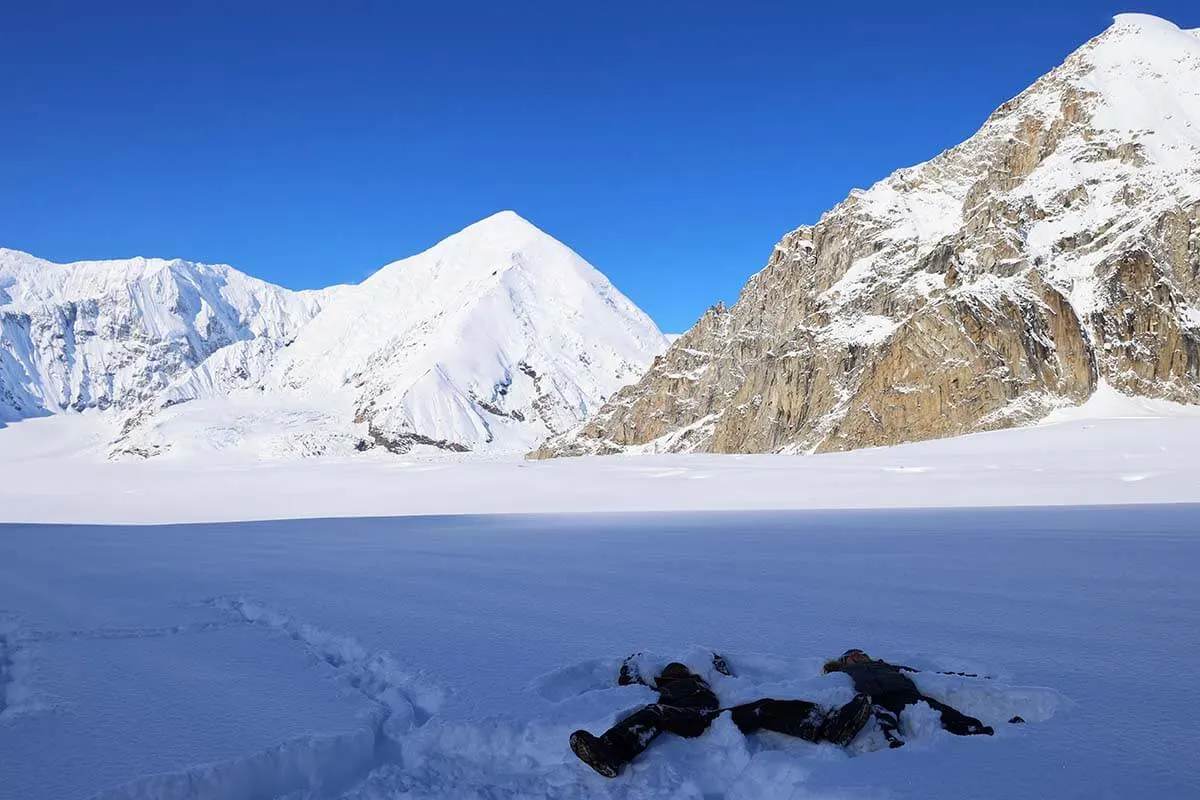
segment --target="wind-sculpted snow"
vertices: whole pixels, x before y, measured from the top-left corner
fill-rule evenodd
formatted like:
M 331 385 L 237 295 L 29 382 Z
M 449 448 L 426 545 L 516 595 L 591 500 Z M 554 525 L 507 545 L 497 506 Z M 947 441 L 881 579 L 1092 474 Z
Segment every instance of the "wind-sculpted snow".
M 16 622 L 0 613 L 0 725 L 14 720 L 17 716 L 43 710 L 47 708 L 32 684 L 34 668 L 25 638 Z
M 282 632 L 304 645 L 325 663 L 335 670 L 339 677 L 378 706 L 377 725 L 389 732 L 404 731 L 414 726 L 423 725 L 445 700 L 445 692 L 429 681 L 412 674 L 386 652 L 371 652 L 351 637 L 332 634 L 253 601 L 240 598 L 219 598 L 211 602 L 214 607 L 230 612 L 246 622 Z
M 8 710 L 10 703 L 9 692 L 14 680 L 13 672 L 14 668 L 12 649 L 7 633 L 0 633 L 0 717 Z

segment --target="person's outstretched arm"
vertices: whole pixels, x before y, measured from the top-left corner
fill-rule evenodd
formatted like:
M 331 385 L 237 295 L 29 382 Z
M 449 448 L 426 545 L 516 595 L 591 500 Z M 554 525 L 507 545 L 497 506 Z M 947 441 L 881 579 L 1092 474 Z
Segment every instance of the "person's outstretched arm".
M 986 679 L 992 679 L 992 676 L 956 671 L 935 671 L 935 674 Z M 918 673 L 922 670 L 903 665 L 893 665 L 898 669 L 907 672 Z

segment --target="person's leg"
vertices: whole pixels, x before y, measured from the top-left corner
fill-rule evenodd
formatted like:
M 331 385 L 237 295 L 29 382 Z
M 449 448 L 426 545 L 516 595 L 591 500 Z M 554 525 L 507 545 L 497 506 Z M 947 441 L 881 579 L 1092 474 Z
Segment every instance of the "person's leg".
M 956 709 L 932 698 L 921 696 L 923 700 L 940 713 L 943 728 L 953 734 L 961 736 L 972 735 L 994 735 L 994 729 L 985 725 L 979 720 L 964 714 Z
M 621 768 L 642 752 L 663 729 L 663 707 L 657 704 L 643 707 L 616 724 L 599 737 L 585 730 L 578 730 L 571 734 L 569 741 L 571 749 L 581 760 L 603 776 L 614 779 L 619 773 Z
M 800 700 L 779 700 L 767 698 L 732 708 L 731 715 L 734 722 L 744 734 L 749 734 L 762 730 L 768 730 L 795 736 L 811 742 L 819 741 L 820 728 L 826 716 L 816 704 Z
M 707 705 L 697 707 L 679 707 L 662 705 L 661 729 L 665 731 L 684 738 L 693 738 L 701 736 L 708 728 L 719 712 L 715 705 L 711 706 Z
M 608 774 L 597 763 L 613 768 L 614 772 L 637 757 L 660 733 L 667 732 L 686 738 L 699 737 L 708 728 L 716 714 L 716 709 L 679 708 L 662 704 L 653 704 L 644 707 L 617 723 L 598 738 L 585 731 L 577 731 L 571 738 L 572 749 L 584 760 L 603 774 Z
M 640 709 L 614 725 L 600 737 L 609 748 L 616 760 L 623 764 L 632 760 L 646 748 L 650 742 L 666 729 L 664 725 L 666 707 L 659 704 L 651 704 Z
M 873 708 L 873 713 L 890 748 L 898 748 L 903 746 L 904 742 L 899 733 L 899 714 L 876 704 Z
M 844 747 L 855 737 L 865 724 L 871 713 L 870 698 L 866 695 L 858 695 L 852 701 L 837 709 L 829 710 L 807 701 L 766 699 L 735 707 L 730 711 L 733 721 L 745 735 L 762 730 L 768 730 L 794 736 L 813 743 L 830 742 Z

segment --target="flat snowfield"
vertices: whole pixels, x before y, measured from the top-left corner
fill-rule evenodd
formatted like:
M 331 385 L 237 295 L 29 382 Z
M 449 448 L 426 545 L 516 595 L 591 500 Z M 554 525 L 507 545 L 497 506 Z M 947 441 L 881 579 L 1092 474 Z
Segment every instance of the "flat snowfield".
M 64 416 L 29 420 L 0 429 L 0 522 L 164 523 L 255 520 L 279 518 L 610 511 L 660 511 L 1145 504 L 1200 501 L 1200 408 L 1123 396 L 1103 387 L 1083 407 L 1060 410 L 1038 426 L 893 447 L 814 456 L 638 455 L 525 462 L 519 454 L 482 460 L 475 456 L 360 454 L 344 459 L 264 460 L 254 437 L 263 435 L 260 417 L 247 428 L 221 417 L 183 437 L 177 452 L 137 463 L 105 463 L 99 443 L 112 433 L 98 418 Z
M 134 527 L 3 525 L 0 536 L 0 798 L 541 798 L 545 797 L 830 798 L 1195 797 L 1200 786 L 1194 675 L 1200 626 L 1200 506 L 1123 507 L 345 519 Z M 907 747 L 881 750 L 877 731 L 865 730 L 847 751 L 767 734 L 743 737 L 724 714 L 699 740 L 662 737 L 620 778 L 605 781 L 572 757 L 566 736 L 580 726 L 597 732 L 653 696 L 647 688 L 615 686 L 620 659 L 638 649 L 651 664 L 680 657 L 708 676 L 725 705 L 768 695 L 840 703 L 852 694 L 843 675 L 821 675 L 821 661 L 852 646 L 920 668 L 965 671 L 989 677 L 915 676 L 923 691 L 997 726 L 995 737 L 955 738 L 938 730 L 925 706 L 907 712 Z M 705 647 L 723 652 L 736 676 L 715 675 Z

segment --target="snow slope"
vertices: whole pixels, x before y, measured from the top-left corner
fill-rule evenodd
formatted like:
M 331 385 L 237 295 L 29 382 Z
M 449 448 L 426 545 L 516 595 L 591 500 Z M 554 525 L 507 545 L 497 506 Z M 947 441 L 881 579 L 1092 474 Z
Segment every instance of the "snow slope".
M 292 337 L 317 311 L 331 292 L 294 292 L 254 279 L 228 266 L 145 258 L 54 264 L 14 250 L 0 249 L 0 422 L 53 413 L 90 409 L 128 411 L 147 404 L 152 407 L 225 391 L 260 372 L 276 349 Z
M 1200 408 L 1125 396 L 1103 386 L 1086 405 L 1057 412 L 1040 426 L 893 447 L 809 456 L 638 455 L 528 462 L 504 454 L 482 457 L 478 454 L 394 457 L 378 451 L 340 459 L 263 462 L 255 453 L 298 446 L 294 431 L 320 427 L 320 408 L 271 419 L 271 406 L 241 405 L 250 421 L 241 423 L 224 408 L 214 411 L 203 434 L 182 432 L 197 441 L 240 443 L 230 449 L 193 450 L 177 458 L 129 463 L 104 463 L 102 445 L 109 435 L 103 416 L 27 420 L 0 432 L 0 521 L 146 523 L 312 517 L 468 513 L 843 508 L 1118 504 L 1200 502 Z M 254 430 L 253 443 L 240 442 Z
M 282 354 L 267 382 L 267 389 L 341 398 L 356 421 L 366 422 L 375 442 L 403 453 L 416 444 L 433 444 L 446 450 L 526 450 L 546 436 L 577 425 L 612 392 L 638 377 L 668 343 L 651 320 L 577 254 L 512 212 L 504 211 L 476 223 L 420 254 L 388 265 L 329 305 Z
M 1062 141 L 1044 145 L 1049 154 L 998 183 L 1002 201 L 1026 212 L 1021 218 L 1019 253 L 1003 253 L 1015 263 L 1031 260 L 1068 299 L 1080 319 L 1103 309 L 1108 299 L 1102 286 L 1102 262 L 1157 224 L 1161 215 L 1200 201 L 1200 36 L 1160 17 L 1137 13 L 1117 15 L 1112 25 L 996 112 L 972 138 L 928 162 L 900 170 L 866 190 L 854 192 L 857 204 L 882 223 L 879 237 L 910 242 L 923 255 L 968 226 L 973 215 L 981 214 L 980 153 L 996 140 L 1017 140 L 1030 135 L 1020 125 L 1069 127 L 1071 113 L 1088 117 L 1085 136 L 1065 135 Z M 827 293 L 837 304 L 848 305 L 861 290 L 877 283 L 904 285 L 904 291 L 921 291 L 904 264 L 863 257 Z M 968 284 L 960 290 L 990 300 L 1012 288 L 986 273 L 978 285 Z M 963 256 L 969 268 L 989 254 L 970 251 Z M 1096 246 L 1076 245 L 1086 235 Z M 1073 101 L 1081 106 L 1072 112 L 1063 107 Z
M 1028 797 L 1195 797 L 1200 766 L 1191 672 L 1200 620 L 1198 506 L 884 511 L 326 520 L 147 528 L 0 526 L 0 799 L 335 798 L 878 798 L 938 800 Z M 917 674 L 922 690 L 998 726 L 996 737 L 954 738 L 935 729 L 928 709 L 906 711 L 907 747 L 880 751 L 877 732 L 868 729 L 846 752 L 766 734 L 743 738 L 725 716 L 695 741 L 663 737 L 619 780 L 606 781 L 572 758 L 566 736 L 578 726 L 598 731 L 654 696 L 646 688 L 614 686 L 619 659 L 638 649 L 651 664 L 678 657 L 705 671 L 725 705 L 764 695 L 840 703 L 851 695 L 844 675 L 820 675 L 821 660 L 852 646 L 920 668 L 984 673 L 981 679 Z M 713 676 L 702 646 L 722 651 L 737 677 Z M 1028 724 L 1003 724 L 1016 713 Z
M 378 446 L 402 453 L 418 445 L 456 451 L 527 451 L 547 436 L 578 424 L 613 391 L 638 377 L 668 343 L 651 320 L 578 255 L 512 212 L 501 212 L 471 226 L 419 255 L 386 266 L 359 285 L 334 287 L 318 292 L 294 292 L 250 278 L 229 267 L 144 259 L 57 265 L 12 250 L 0 250 L 0 425 L 27 417 L 95 409 L 111 413 L 111 457 L 185 456 L 198 451 L 236 450 L 264 460 L 334 454 Z

